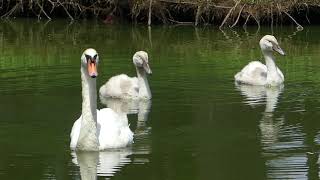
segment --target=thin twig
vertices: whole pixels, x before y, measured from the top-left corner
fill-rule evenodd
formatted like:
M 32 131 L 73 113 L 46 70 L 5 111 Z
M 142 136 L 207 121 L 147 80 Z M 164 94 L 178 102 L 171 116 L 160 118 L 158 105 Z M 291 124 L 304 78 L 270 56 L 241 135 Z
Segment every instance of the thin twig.
M 297 25 L 296 29 L 297 27 L 297 30 L 303 30 L 303 28 L 292 16 L 288 13 L 284 11 L 285 14 L 290 18 L 291 18 L 291 20 Z
M 309 7 L 307 3 L 303 3 L 306 7 L 307 8 L 305 16 L 309 24 L 311 24 L 311 23 L 308 17 L 309 9 Z
M 247 26 L 246 25 L 251 15 L 249 14 L 246 19 L 244 25 L 243 23 L 243 28 Z
M 191 25 L 195 23 L 193 22 L 185 22 L 177 21 L 173 19 L 169 19 L 169 21 L 170 21 L 177 24 L 186 25 Z
M 273 25 L 274 21 L 273 23 L 274 19 L 273 21 L 273 12 L 272 7 L 270 7 L 271 19 L 271 28 L 272 36 L 274 34 L 274 30 Z
M 71 20 L 72 22 L 74 19 L 65 7 L 59 0 L 57 2 L 61 5 Z
M 51 9 L 50 13 L 52 13 L 55 8 L 55 4 L 57 3 L 50 1 L 52 0 L 46 0 L 50 3 L 51 3 L 52 6 Z
M 252 17 L 253 17 L 256 22 L 258 26 L 258 29 L 260 29 L 260 23 L 256 17 L 252 14 L 250 13 Z
M 199 17 L 201 13 L 201 8 L 202 4 L 198 5 L 195 19 L 195 26 L 198 26 L 199 21 Z
M 148 20 L 148 26 L 152 25 L 151 24 L 151 19 L 152 5 L 152 0 L 149 0 L 149 7 Z
M 245 6 L 245 3 L 241 8 L 238 15 L 236 20 L 232 26 L 230 27 L 232 28 L 238 23 L 240 16 Z
M 0 19 L 4 18 L 8 18 L 14 11 L 15 13 L 15 11 L 21 4 L 21 2 L 18 3 L 9 11 L 0 17 L 2 18 Z
M 236 1 L 238 2 L 234 5 L 236 6 L 233 6 L 225 17 L 223 21 L 219 27 L 221 29 L 231 14 L 241 1 L 242 0 Z
M 39 6 L 39 7 L 41 11 L 42 12 L 43 12 L 44 15 L 50 20 L 51 20 L 51 17 L 48 16 L 46 12 L 45 12 L 43 8 L 39 3 L 40 2 L 36 1 L 38 6 Z M 40 17 L 40 15 L 41 13 L 38 15 L 38 20 Z

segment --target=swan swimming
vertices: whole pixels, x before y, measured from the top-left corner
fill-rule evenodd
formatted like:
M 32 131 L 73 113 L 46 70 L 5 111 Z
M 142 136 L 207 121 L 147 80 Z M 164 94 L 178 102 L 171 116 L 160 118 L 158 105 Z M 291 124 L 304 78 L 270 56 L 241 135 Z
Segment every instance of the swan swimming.
M 259 44 L 266 63 L 266 65 L 265 65 L 258 61 L 253 61 L 251 62 L 247 65 L 239 72 L 234 76 L 235 80 L 237 83 L 253 85 L 272 86 L 277 86 L 281 85 L 284 81 L 284 75 L 276 65 L 275 63 L 275 59 L 273 55 L 273 51 L 275 51 L 282 55 L 285 55 L 284 51 L 281 49 L 275 37 L 271 35 L 266 35 L 260 40 Z
M 137 77 L 129 77 L 124 74 L 122 74 L 112 77 L 99 89 L 100 97 L 108 97 L 124 99 L 151 99 L 152 97 L 147 77 L 147 74 L 151 74 L 152 72 L 149 66 L 148 58 L 148 54 L 144 51 L 139 51 L 134 54 L 133 58 L 133 62 L 136 68 Z
M 90 151 L 94 151 L 103 150 L 111 148 L 119 148 L 127 146 L 133 142 L 133 134 L 129 127 L 127 117 L 125 113 L 116 112 L 109 108 L 97 110 L 97 101 L 96 78 L 98 76 L 97 69 L 99 61 L 99 57 L 96 50 L 90 48 L 84 51 L 81 57 L 81 67 L 82 93 L 82 114 L 79 119 L 75 121 L 70 134 L 71 139 L 70 146 L 71 150 Z

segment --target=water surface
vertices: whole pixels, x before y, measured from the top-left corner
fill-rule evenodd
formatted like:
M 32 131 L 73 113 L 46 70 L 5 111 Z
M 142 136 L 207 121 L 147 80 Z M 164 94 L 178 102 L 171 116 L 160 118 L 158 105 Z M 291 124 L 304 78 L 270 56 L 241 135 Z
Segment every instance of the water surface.
M 143 26 L 123 25 L 108 26 L 98 22 L 89 21 L 72 23 L 65 21 L 39 22 L 32 20 L 19 19 L 12 21 L 1 21 L 0 26 L 0 155 L 0 179 L 80 179 L 84 172 L 102 179 L 197 179 L 319 179 L 319 162 L 320 124 L 319 119 L 320 100 L 320 27 L 306 27 L 304 31 L 296 32 L 294 27 L 262 28 L 258 31 L 256 27 L 223 31 L 210 27 L 195 28 L 190 26 L 153 27 L 149 29 Z M 152 102 L 142 105 L 141 111 L 130 111 L 129 118 L 130 126 L 135 133 L 135 142 L 132 146 L 121 150 L 98 153 L 81 154 L 77 157 L 69 148 L 69 134 L 74 121 L 81 115 L 80 56 L 83 50 L 92 46 L 99 52 L 101 60 L 99 68 L 98 86 L 102 85 L 109 77 L 121 73 L 136 75 L 131 59 L 135 51 L 144 50 L 148 52 L 153 73 L 149 80 L 153 96 Z M 268 89 L 234 85 L 233 75 L 250 61 L 262 58 L 258 44 L 259 40 L 264 34 L 274 34 L 287 55 L 283 57 L 277 56 L 276 62 L 286 77 L 284 87 Z M 105 106 L 99 102 L 100 109 Z

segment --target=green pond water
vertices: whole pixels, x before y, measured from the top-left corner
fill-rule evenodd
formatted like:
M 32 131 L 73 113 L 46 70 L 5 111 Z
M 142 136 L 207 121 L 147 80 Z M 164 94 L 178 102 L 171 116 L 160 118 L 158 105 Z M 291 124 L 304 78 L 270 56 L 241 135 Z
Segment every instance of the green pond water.
M 297 33 L 294 27 L 263 27 L 259 30 L 255 27 L 221 31 L 210 26 L 198 28 L 190 26 L 155 26 L 150 29 L 143 25 L 107 25 L 93 21 L 71 22 L 59 20 L 48 22 L 38 22 L 34 20 L 18 19 L 11 21 L 0 21 L 0 179 L 82 179 L 118 179 L 157 179 L 161 180 L 230 179 L 244 180 L 273 179 L 319 179 L 320 109 L 320 26 L 308 27 Z M 69 149 L 70 133 L 73 123 L 81 115 L 81 102 L 80 57 L 84 49 L 90 47 L 96 48 L 100 56 L 98 88 L 111 76 L 122 73 L 134 76 L 135 72 L 131 59 L 135 51 L 144 50 L 148 52 L 150 64 L 153 74 L 149 78 L 153 99 L 147 104 L 143 104 L 144 110 L 132 112 L 128 116 L 130 127 L 135 134 L 134 144 L 128 148 L 97 153 L 82 153 L 77 156 Z M 235 85 L 233 76 L 250 61 L 262 58 L 258 41 L 264 34 L 274 34 L 287 56 L 276 55 L 276 63 L 285 75 L 285 87 L 268 89 L 261 87 L 239 86 Z M 98 102 L 99 108 L 104 108 L 104 104 Z

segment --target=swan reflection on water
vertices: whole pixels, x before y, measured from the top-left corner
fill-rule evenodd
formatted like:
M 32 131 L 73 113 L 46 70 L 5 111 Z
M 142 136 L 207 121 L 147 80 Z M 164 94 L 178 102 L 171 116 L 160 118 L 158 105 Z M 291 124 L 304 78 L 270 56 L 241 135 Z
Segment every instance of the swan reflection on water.
M 278 134 L 282 125 L 283 125 L 283 118 L 278 118 L 276 122 L 273 119 L 273 113 L 277 106 L 279 96 L 283 90 L 285 86 L 270 87 L 260 86 L 242 85 L 236 84 L 237 89 L 239 89 L 242 95 L 243 95 L 247 98 L 246 99 L 245 103 L 250 105 L 250 106 L 254 107 L 258 105 L 265 105 L 265 109 L 259 125 L 260 130 L 261 134 L 261 140 L 263 147 L 267 147 L 268 145 L 276 142 L 278 138 Z
M 253 86 L 236 84 L 236 87 L 245 98 L 245 103 L 253 107 L 260 105 L 265 105 L 265 109 L 262 115 L 259 125 L 261 146 L 262 150 L 262 156 L 265 160 L 266 172 L 268 179 L 306 179 L 312 173 L 320 171 L 317 161 L 318 157 L 313 157 L 306 153 L 307 149 L 305 142 L 306 134 L 303 133 L 302 126 L 301 124 L 291 125 L 286 123 L 284 116 L 274 117 L 274 112 L 277 107 L 278 100 L 284 88 L 283 86 L 275 87 Z M 314 156 L 318 156 L 316 152 Z
M 73 163 L 80 167 L 80 174 L 82 180 L 92 180 L 97 179 L 97 176 L 108 177 L 114 176 L 118 171 L 121 171 L 121 168 L 128 164 L 134 163 L 135 164 L 141 164 L 149 162 L 148 158 L 139 156 L 138 158 L 130 157 L 130 155 L 137 155 L 150 154 L 151 146 L 149 138 L 149 134 L 151 133 L 151 128 L 146 126 L 146 121 L 147 121 L 151 106 L 151 100 L 126 100 L 107 98 L 109 99 L 101 99 L 101 103 L 112 109 L 117 113 L 136 114 L 138 115 L 137 125 L 134 130 L 130 125 L 130 127 L 134 133 L 134 144 L 128 147 L 119 149 L 111 149 L 106 151 L 96 152 L 71 152 L 72 158 Z
M 71 153 L 72 157 L 73 157 L 72 162 L 80 167 L 80 171 L 81 179 L 84 180 L 92 180 L 96 179 L 96 176 L 104 176 L 109 177 L 113 176 L 116 172 L 121 170 L 121 168 L 127 164 L 131 164 L 131 160 L 128 156 L 132 154 L 132 150 L 129 146 L 128 148 L 111 150 L 110 151 L 92 152 L 73 152 Z

